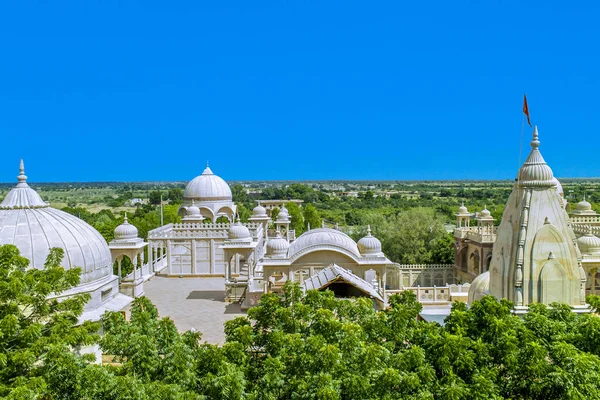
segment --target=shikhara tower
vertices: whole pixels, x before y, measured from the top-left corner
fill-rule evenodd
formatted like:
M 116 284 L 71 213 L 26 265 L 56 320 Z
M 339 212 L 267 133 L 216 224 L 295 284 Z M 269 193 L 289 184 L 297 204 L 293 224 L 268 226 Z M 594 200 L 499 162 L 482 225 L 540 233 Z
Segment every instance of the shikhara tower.
M 576 237 L 570 225 L 569 217 L 564 208 L 563 199 L 558 192 L 552 170 L 546 163 L 540 152 L 537 127 L 535 126 L 531 143 L 531 152 L 520 170 L 506 206 L 493 248 L 489 271 L 478 276 L 473 282 L 469 295 L 469 301 L 477 300 L 486 294 L 491 294 L 497 298 L 505 298 L 513 302 L 517 313 L 526 311 L 529 304 L 561 302 L 571 305 L 575 310 L 586 311 L 585 292 L 586 275 L 582 266 L 582 258 L 576 243 Z

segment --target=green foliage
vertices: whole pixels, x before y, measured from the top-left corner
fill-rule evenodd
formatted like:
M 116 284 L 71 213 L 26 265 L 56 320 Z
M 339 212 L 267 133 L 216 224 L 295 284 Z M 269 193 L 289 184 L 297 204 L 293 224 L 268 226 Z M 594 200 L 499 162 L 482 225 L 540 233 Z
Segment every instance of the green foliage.
M 57 378 L 58 368 L 71 370 L 76 356 L 70 350 L 96 342 L 98 325 L 87 322 L 77 326 L 77 318 L 82 314 L 85 303 L 89 298 L 89 294 L 78 294 L 59 301 L 57 295 L 76 286 L 80 281 L 80 269 L 65 270 L 61 265 L 64 250 L 56 248 L 51 249 L 42 270 L 28 268 L 29 261 L 20 255 L 19 251 L 14 245 L 2 245 L 0 250 L 0 396 L 11 398 L 34 398 L 47 392 Z
M 303 213 L 299 206 L 293 202 L 289 202 L 285 205 L 288 210 L 291 222 L 290 223 L 290 229 L 295 230 L 297 236 L 303 233 L 305 225 Z
M 322 221 L 316 208 L 312 204 L 308 204 L 303 208 L 304 226 L 305 230 L 307 230 L 309 226 L 313 229 L 321 226 Z
M 388 309 L 376 311 L 370 298 L 338 299 L 331 291 L 302 293 L 298 284 L 287 282 L 283 294 L 264 294 L 257 306 L 249 310 L 247 317 L 238 317 L 225 323 L 226 343 L 221 346 L 200 343 L 200 332 L 179 333 L 172 320 L 159 317 L 157 309 L 146 297 L 134 299 L 129 322 L 118 312 L 108 312 L 102 318 L 103 335 L 99 340 L 103 352 L 114 356 L 112 365 L 95 365 L 72 349 L 97 342 L 98 324 L 76 325 L 88 295 L 77 295 L 59 302 L 54 296 L 79 283 L 79 270 L 65 270 L 60 266 L 62 250 L 52 249 L 43 270 L 27 269 L 28 262 L 12 244 L 0 247 L 0 396 L 14 399 L 301 399 L 596 399 L 600 388 L 600 318 L 594 314 L 576 315 L 565 304 L 531 305 L 529 313 L 522 319 L 512 314 L 513 303 L 488 296 L 468 308 L 462 303 L 455 303 L 443 326 L 418 320 L 422 307 L 412 292 L 407 291 L 390 297 Z M 597 296 L 587 299 L 596 308 L 599 302 Z
M 149 204 L 154 205 L 159 205 L 161 201 L 161 191 L 151 191 L 149 194 Z

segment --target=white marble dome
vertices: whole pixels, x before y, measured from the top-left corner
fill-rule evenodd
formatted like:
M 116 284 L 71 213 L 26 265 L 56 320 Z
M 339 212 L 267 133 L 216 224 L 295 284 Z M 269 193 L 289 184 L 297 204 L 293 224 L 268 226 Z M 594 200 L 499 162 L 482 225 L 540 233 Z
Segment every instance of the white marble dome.
M 192 200 L 192 205 L 187 207 L 186 208 L 186 214 L 187 216 L 196 217 L 200 217 L 201 215 L 201 213 L 199 207 L 196 206 L 194 200 Z
M 458 213 L 461 214 L 469 214 L 467 207 L 462 204 L 458 209 Z
M 277 222 L 288 222 L 289 220 L 289 213 L 286 207 L 284 206 L 283 205 L 277 216 L 276 221 Z
M 592 211 L 592 207 L 591 203 L 590 203 L 584 199 L 576 204 L 575 207 L 576 210 L 581 212 L 585 212 Z
M 184 191 L 184 197 L 186 200 L 209 201 L 232 201 L 232 193 L 228 184 L 221 178 L 213 173 L 208 165 L 201 175 L 189 182 Z
M 30 266 L 39 269 L 43 269 L 46 258 L 51 248 L 56 247 L 62 248 L 65 252 L 62 264 L 66 269 L 78 267 L 82 269 L 81 280 L 82 284 L 93 282 L 112 275 L 112 261 L 110 251 L 107 243 L 98 231 L 82 220 L 68 213 L 49 207 L 41 198 L 38 193 L 27 185 L 23 166 L 21 162 L 21 173 L 18 178 L 19 182 L 17 186 L 9 192 L 0 205 L 0 245 L 7 244 L 13 244 L 18 248 L 23 256 L 30 260 Z
M 277 231 L 276 237 L 269 239 L 266 246 L 266 255 L 273 257 L 285 257 L 290 247 L 290 245 L 287 240 L 283 238 L 280 231 Z
M 490 294 L 489 288 L 490 280 L 490 272 L 486 271 L 475 278 L 471 284 L 469 289 L 468 296 L 468 304 L 471 305 L 474 301 L 478 301 L 482 299 L 486 295 Z
M 480 213 L 480 218 L 486 219 L 491 217 L 491 212 L 486 208 L 484 208 Z
M 124 222 L 115 228 L 114 233 L 114 240 L 119 240 L 138 239 L 138 229 L 133 225 L 128 222 L 126 213 L 124 217 Z
M 236 241 L 251 241 L 251 235 L 249 229 L 240 222 L 239 217 L 237 221 L 231 225 L 229 230 L 228 235 L 229 240 Z
M 577 244 L 581 252 L 587 254 L 591 254 L 600 253 L 600 239 L 592 233 L 592 228 L 588 225 L 586 228 L 586 233 L 582 236 L 577 239 Z
M 327 228 L 319 228 L 317 229 L 313 229 L 304 233 L 294 241 L 291 243 L 289 250 L 289 257 L 308 249 L 313 248 L 317 249 L 321 247 L 324 249 L 331 247 L 340 249 L 350 253 L 356 256 L 361 256 L 356 242 L 346 234 L 338 230 Z
M 550 187 L 556 185 L 552 170 L 547 164 L 538 149 L 540 144 L 538 137 L 537 125 L 534 129 L 533 138 L 530 144 L 531 144 L 532 149 L 528 157 L 519 171 L 518 181 L 521 186 L 536 187 Z
M 267 213 L 266 212 L 266 208 L 261 205 L 260 202 L 259 202 L 257 206 L 253 208 L 253 216 L 256 217 L 268 217 Z
M 362 255 L 382 255 L 382 246 L 380 240 L 373 236 L 372 237 L 370 226 L 369 226 L 367 231 L 367 235 L 359 240 L 357 244 L 359 250 Z

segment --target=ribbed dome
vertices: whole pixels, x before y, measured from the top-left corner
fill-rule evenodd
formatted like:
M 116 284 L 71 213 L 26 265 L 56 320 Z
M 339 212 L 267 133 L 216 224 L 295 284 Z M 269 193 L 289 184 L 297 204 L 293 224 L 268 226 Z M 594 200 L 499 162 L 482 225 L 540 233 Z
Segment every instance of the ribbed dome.
M 487 219 L 491 217 L 491 215 L 490 211 L 486 208 L 484 208 L 480 213 L 480 218 L 485 219 Z
M 138 229 L 133 225 L 128 222 L 126 213 L 124 217 L 124 222 L 115 228 L 114 233 L 114 240 L 121 240 L 134 239 L 138 238 Z
M 576 210 L 581 211 L 588 211 L 592 210 L 592 205 L 584 199 L 576 204 L 575 206 Z
M 266 248 L 266 255 L 273 257 L 286 257 L 290 245 L 287 240 L 283 238 L 280 231 L 277 231 L 277 234 L 275 238 L 270 238 L 267 243 Z
M 458 209 L 457 216 L 469 216 L 470 214 L 466 206 L 465 206 L 463 202 L 460 207 Z
M 38 193 L 34 190 L 26 183 L 27 177 L 24 173 L 24 163 L 22 159 L 20 162 L 20 173 L 17 178 L 19 183 L 8 193 L 0 205 L 0 209 L 38 208 L 43 207 L 48 207 L 48 204 L 42 200 Z
M 253 216 L 256 217 L 268 217 L 267 213 L 266 212 L 266 208 L 261 205 L 260 202 L 259 202 L 257 206 L 253 209 Z
M 232 193 L 230 187 L 223 179 L 216 175 L 214 175 L 210 168 L 207 166 L 203 173 L 188 183 L 184 192 L 184 198 L 188 200 L 209 201 L 232 200 Z
M 478 301 L 482 299 L 486 295 L 490 294 L 489 288 L 490 280 L 490 272 L 488 271 L 477 276 L 473 281 L 470 286 L 468 294 L 468 304 L 471 305 L 474 301 Z
M 359 240 L 357 244 L 359 250 L 362 255 L 382 255 L 382 246 L 380 241 L 375 237 L 371 235 L 371 231 L 370 226 L 368 226 L 367 235 Z
M 289 222 L 289 214 L 287 208 L 284 206 L 282 206 L 282 207 L 276 218 L 276 222 Z
M 577 239 L 577 244 L 581 252 L 589 254 L 598 253 L 600 252 L 600 239 L 592 233 L 592 228 L 588 225 L 586 228 L 586 234 L 585 234 Z
M 530 144 L 531 144 L 532 149 L 528 157 L 519 172 L 518 181 L 521 186 L 536 187 L 548 187 L 555 186 L 554 178 L 552 170 L 546 163 L 538 149 L 540 144 L 538 137 L 538 132 L 537 127 L 534 127 L 533 138 Z
M 186 208 L 186 215 L 189 216 L 193 217 L 197 217 L 201 216 L 201 213 L 199 207 L 196 206 L 194 200 L 192 200 L 192 205 L 187 207 Z
M 251 235 L 249 230 L 246 226 L 242 225 L 238 217 L 237 222 L 231 225 L 228 234 L 228 238 L 233 241 L 251 241 Z
M 349 236 L 342 232 L 334 229 L 326 228 L 320 228 L 316 229 L 313 229 L 304 233 L 290 244 L 289 255 L 290 257 L 301 251 L 314 246 L 330 246 L 339 248 L 347 251 L 357 256 L 361 256 L 357 245 Z
M 42 201 L 39 195 L 27 185 L 22 162 L 18 185 L 9 193 L 0 205 L 0 244 L 12 244 L 19 248 L 22 255 L 30 260 L 30 266 L 39 269 L 43 269 L 46 258 L 49 253 L 50 248 L 57 247 L 62 248 L 65 252 L 62 264 L 66 269 L 79 266 L 82 270 L 81 279 L 82 285 L 112 275 L 112 261 L 110 251 L 106 242 L 99 232 L 82 220 L 72 215 L 50 207 Z

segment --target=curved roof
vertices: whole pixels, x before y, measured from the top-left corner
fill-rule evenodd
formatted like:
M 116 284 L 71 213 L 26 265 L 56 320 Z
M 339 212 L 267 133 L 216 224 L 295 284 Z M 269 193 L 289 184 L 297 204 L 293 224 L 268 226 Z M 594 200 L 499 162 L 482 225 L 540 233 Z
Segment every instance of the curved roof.
M 473 301 L 477 301 L 482 299 L 486 295 L 490 294 L 489 290 L 490 276 L 490 272 L 486 271 L 475 278 L 471 284 L 468 294 L 468 304 L 471 305 Z
M 30 260 L 30 266 L 38 269 L 42 269 L 51 248 L 56 247 L 62 248 L 65 253 L 62 263 L 65 268 L 78 267 L 82 268 L 81 285 L 112 275 L 112 259 L 108 245 L 99 232 L 82 220 L 70 214 L 50 207 L 42 201 L 38 193 L 27 185 L 22 160 L 18 179 L 20 183 L 10 191 L 0 206 L 0 245 L 7 244 L 13 244 L 19 249 L 22 255 Z
M 228 184 L 221 178 L 213 173 L 208 165 L 201 175 L 189 182 L 184 191 L 184 198 L 188 200 L 209 201 L 232 200 L 232 193 Z
M 327 228 L 319 228 L 317 229 L 313 229 L 304 233 L 291 244 L 288 253 L 288 257 L 290 258 L 306 249 L 316 246 L 323 246 L 336 247 L 351 253 L 356 256 L 361 256 L 356 242 L 346 234 L 338 230 Z

